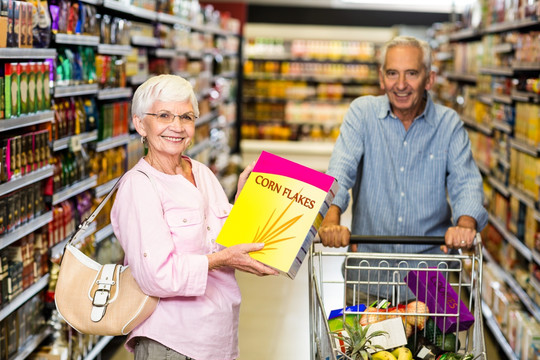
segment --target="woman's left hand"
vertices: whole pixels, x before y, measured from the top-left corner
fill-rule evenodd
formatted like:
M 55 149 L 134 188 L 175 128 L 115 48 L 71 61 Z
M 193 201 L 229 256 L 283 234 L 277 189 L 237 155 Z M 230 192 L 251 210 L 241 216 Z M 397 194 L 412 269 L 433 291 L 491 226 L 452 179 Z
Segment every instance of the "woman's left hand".
M 253 161 L 252 163 L 247 166 L 239 176 L 237 188 L 237 191 L 235 199 L 237 198 L 246 182 L 256 163 L 256 161 Z
M 264 246 L 264 243 L 246 243 L 232 246 L 207 256 L 209 261 L 209 271 L 223 266 L 227 266 L 239 270 L 260 276 L 271 275 L 279 275 L 278 271 L 252 258 L 248 253 L 261 250 Z

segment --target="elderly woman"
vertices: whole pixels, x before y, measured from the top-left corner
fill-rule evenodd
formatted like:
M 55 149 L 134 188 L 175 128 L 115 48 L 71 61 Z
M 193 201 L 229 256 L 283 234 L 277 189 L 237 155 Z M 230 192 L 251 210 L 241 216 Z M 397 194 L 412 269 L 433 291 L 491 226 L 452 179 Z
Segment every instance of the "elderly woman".
M 149 79 L 136 90 L 132 103 L 132 122 L 148 148 L 148 154 L 125 174 L 119 187 L 111 214 L 111 222 L 115 233 L 125 252 L 125 262 L 130 265 L 134 276 L 143 291 L 149 295 L 159 297 L 160 301 L 154 313 L 130 334 L 126 345 L 127 349 L 134 352 L 136 360 L 161 359 L 195 359 L 199 360 L 234 359 L 238 357 L 238 325 L 241 296 L 234 274 L 236 269 L 259 275 L 278 275 L 276 271 L 251 258 L 248 252 L 260 250 L 261 244 L 243 244 L 226 248 L 214 242 L 229 213 L 231 206 L 218 180 L 206 166 L 184 155 L 195 133 L 195 122 L 199 114 L 197 100 L 190 83 L 178 76 L 160 75 Z M 238 187 L 239 192 L 253 167 L 249 166 L 240 176 Z

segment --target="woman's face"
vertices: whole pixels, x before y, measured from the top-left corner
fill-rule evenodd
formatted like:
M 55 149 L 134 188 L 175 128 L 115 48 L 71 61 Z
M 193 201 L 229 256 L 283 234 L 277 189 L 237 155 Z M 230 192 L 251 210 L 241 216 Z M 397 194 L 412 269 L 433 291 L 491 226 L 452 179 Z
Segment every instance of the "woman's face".
M 134 124 L 138 132 L 142 136 L 146 136 L 149 150 L 154 157 L 177 157 L 187 150 L 194 135 L 195 129 L 195 120 L 194 109 L 189 101 L 183 101 L 165 102 L 157 100 L 145 114 L 143 118 L 134 117 Z

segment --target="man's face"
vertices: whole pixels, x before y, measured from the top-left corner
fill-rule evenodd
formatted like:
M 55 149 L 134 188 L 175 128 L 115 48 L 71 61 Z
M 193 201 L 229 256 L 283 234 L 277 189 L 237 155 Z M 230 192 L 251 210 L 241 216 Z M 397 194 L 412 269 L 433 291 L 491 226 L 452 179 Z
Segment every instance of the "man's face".
M 422 109 L 422 99 L 425 90 L 429 90 L 433 84 L 434 76 L 434 72 L 427 73 L 422 61 L 422 51 L 416 47 L 408 46 L 397 46 L 387 50 L 385 68 L 380 70 L 379 75 L 381 89 L 385 91 L 391 104 L 393 111 L 398 117 L 400 113 L 408 113 L 412 112 L 417 115 Z

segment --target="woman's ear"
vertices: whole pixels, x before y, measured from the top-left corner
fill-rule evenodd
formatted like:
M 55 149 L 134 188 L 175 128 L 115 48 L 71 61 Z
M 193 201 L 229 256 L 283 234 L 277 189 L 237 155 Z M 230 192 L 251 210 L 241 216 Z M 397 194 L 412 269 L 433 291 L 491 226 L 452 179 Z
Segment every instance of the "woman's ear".
M 143 137 L 147 136 L 147 133 L 146 133 L 143 120 L 136 115 L 133 115 L 132 121 L 137 132 Z

